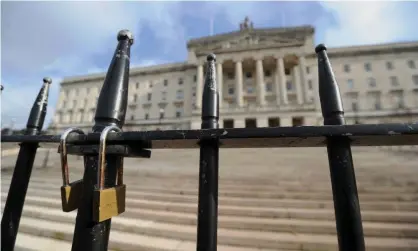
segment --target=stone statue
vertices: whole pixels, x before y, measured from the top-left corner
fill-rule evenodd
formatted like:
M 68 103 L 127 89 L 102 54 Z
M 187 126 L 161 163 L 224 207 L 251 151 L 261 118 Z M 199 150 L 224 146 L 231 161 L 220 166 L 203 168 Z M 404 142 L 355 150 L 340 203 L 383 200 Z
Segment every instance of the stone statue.
M 252 23 L 247 15 L 242 23 L 240 23 L 240 28 L 241 32 L 242 30 L 246 30 L 253 29 L 253 21 Z

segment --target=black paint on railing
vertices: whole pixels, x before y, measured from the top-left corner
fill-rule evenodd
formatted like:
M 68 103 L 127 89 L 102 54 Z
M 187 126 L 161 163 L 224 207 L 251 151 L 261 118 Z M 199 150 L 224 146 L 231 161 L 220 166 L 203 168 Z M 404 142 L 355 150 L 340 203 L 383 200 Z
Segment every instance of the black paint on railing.
M 117 167 L 125 157 L 134 157 L 149 158 L 152 152 L 144 149 L 181 148 L 200 148 L 197 242 L 196 251 L 213 251 L 217 249 L 218 185 L 219 148 L 303 147 L 327 147 L 334 202 L 339 251 L 365 251 L 365 246 L 351 150 L 350 146 L 418 145 L 418 124 L 344 125 L 344 114 L 340 94 L 326 52 L 325 46 L 319 45 L 316 49 L 319 73 L 319 90 L 324 126 L 279 127 L 273 128 L 252 128 L 218 129 L 219 97 L 215 76 L 215 55 L 209 55 L 207 59 L 207 71 L 202 100 L 202 125 L 200 130 L 178 130 L 110 133 L 106 140 L 106 171 L 104 175 L 104 188 L 115 187 Z M 130 57 L 130 47 L 133 42 L 132 34 L 125 30 L 118 33 L 119 43 L 112 59 L 98 101 L 93 132 L 86 135 L 69 135 L 67 139 L 67 154 L 86 156 L 83 180 L 84 185 L 76 220 L 72 251 L 106 251 L 108 247 L 111 219 L 98 222 L 93 221 L 93 193 L 97 187 L 98 156 L 100 135 L 106 126 L 115 126 L 121 129 L 124 124 L 127 105 Z M 6 203 L 2 220 L 2 251 L 13 251 L 28 184 L 38 144 L 42 142 L 60 143 L 61 135 L 38 135 L 45 119 L 49 79 L 44 79 L 45 84 L 38 95 L 28 121 L 26 135 L 1 136 L 1 142 L 22 142 Z
M 219 139 L 210 139 L 199 141 L 200 149 L 199 176 L 198 217 L 197 226 L 197 251 L 217 251 L 217 230 L 218 208 L 218 182 L 219 160 Z M 219 126 L 219 96 L 216 78 L 215 64 L 216 60 L 215 55 L 210 54 L 207 58 L 207 66 L 205 84 L 203 88 L 202 107 L 202 120 L 201 129 L 217 129 Z
M 221 148 L 250 148 L 273 147 L 322 147 L 326 146 L 326 138 L 331 137 L 344 136 L 350 138 L 352 146 L 418 145 L 418 124 L 397 123 L 399 124 L 372 124 L 350 125 L 312 126 L 288 127 L 260 128 L 237 128 L 229 129 L 221 128 L 217 129 L 191 130 L 144 131 L 139 132 L 133 131 L 118 133 L 109 133 L 106 145 L 134 145 L 140 147 L 152 149 L 187 149 L 200 148 L 198 142 L 202 140 L 219 139 Z M 34 136 L 16 135 L 6 136 L 1 136 L 1 142 L 26 142 L 59 143 L 60 139 L 60 135 L 40 135 Z M 69 153 L 74 154 L 70 149 L 77 146 L 80 148 L 87 145 L 98 145 L 100 136 L 100 133 L 90 133 L 87 135 L 68 135 Z
M 118 45 L 115 51 L 111 62 L 102 88 L 99 97 L 95 117 L 95 123 L 93 127 L 93 132 L 100 133 L 106 126 L 116 126 L 120 129 L 124 124 L 127 106 L 129 81 L 130 49 L 133 42 L 133 34 L 127 30 L 123 30 L 118 33 Z M 72 251 L 106 251 L 108 248 L 108 244 L 111 225 L 111 218 L 102 222 L 95 222 L 93 219 L 93 193 L 95 189 L 99 189 L 97 177 L 98 167 L 98 156 L 86 156 L 84 175 L 83 178 L 84 187 L 80 205 L 78 209 L 75 227 L 72 247 Z M 111 187 L 115 187 L 116 175 L 118 166 L 121 161 L 122 156 L 111 155 L 106 157 L 105 188 Z
M 339 251 L 365 251 L 365 246 L 358 195 L 354 169 L 350 144 L 350 140 L 346 137 L 342 136 L 336 137 L 327 137 L 327 148 L 333 195 L 339 247 Z M 333 73 L 331 65 L 326 52 L 326 47 L 321 44 L 316 47 L 316 51 L 318 59 L 319 81 L 319 93 L 324 121 L 324 125 L 345 125 L 343 106 L 338 86 Z
M 14 250 L 15 243 L 27 191 L 38 146 L 39 146 L 37 142 L 25 142 L 20 144 L 20 148 L 13 173 L 9 190 L 5 205 L 1 223 L 1 251 L 9 251 Z M 28 136 L 38 135 L 42 130 L 46 114 L 47 108 L 49 88 L 52 81 L 50 78 L 43 78 L 43 84 L 33 105 L 27 123 L 25 134 Z

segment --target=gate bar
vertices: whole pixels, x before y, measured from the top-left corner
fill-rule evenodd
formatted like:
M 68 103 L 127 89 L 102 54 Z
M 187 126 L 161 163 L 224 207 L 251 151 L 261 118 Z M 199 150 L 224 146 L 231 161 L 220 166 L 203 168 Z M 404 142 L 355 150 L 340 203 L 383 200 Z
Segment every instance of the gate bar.
M 264 128 L 248 128 L 188 130 L 146 131 L 131 131 L 119 133 L 109 133 L 106 145 L 122 145 L 131 144 L 140 145 L 144 148 L 157 149 L 171 148 L 174 149 L 199 148 L 198 142 L 201 140 L 219 139 L 221 142 L 220 148 L 248 148 L 271 147 L 323 147 L 327 137 L 336 136 L 344 136 L 350 139 L 352 146 L 418 145 L 418 124 L 414 123 L 407 124 L 401 123 L 395 124 L 376 124 L 342 125 L 312 126 Z M 59 143 L 60 135 L 40 135 L 32 136 L 20 135 L 6 136 L 1 136 L 1 142 L 54 143 Z M 90 133 L 87 135 L 69 135 L 68 140 L 68 144 L 81 145 L 97 145 L 100 137 L 100 133 Z
M 117 38 L 119 42 L 115 51 L 99 96 L 95 118 L 95 123 L 92 130 L 97 133 L 101 132 L 107 126 L 114 125 L 121 128 L 125 121 L 128 97 L 130 56 L 130 48 L 133 43 L 133 36 L 131 32 L 127 30 L 121 30 L 118 34 Z M 99 189 L 97 177 L 98 159 L 98 155 L 94 156 L 86 156 L 85 167 L 83 178 L 84 187 L 80 205 L 78 209 L 72 246 L 72 251 L 107 251 L 111 224 L 111 219 L 100 222 L 93 221 L 93 190 Z M 121 156 L 115 155 L 106 155 L 106 167 L 104 188 L 113 187 L 115 186 L 117 168 L 120 163 Z
M 364 237 L 355 175 L 350 144 L 350 140 L 346 137 L 340 136 L 327 137 L 327 148 L 332 187 L 339 248 L 340 251 L 365 251 L 365 246 Z M 324 125 L 345 125 L 344 112 L 340 92 L 332 70 L 331 64 L 326 53 L 326 48 L 322 43 L 315 48 L 318 60 L 319 82 L 319 93 L 324 121 Z
M 27 191 L 33 166 L 38 146 L 39 146 L 37 142 L 24 142 L 20 144 L 20 148 L 13 173 L 5 205 L 1 223 L 1 251 L 10 251 L 14 250 L 15 243 Z M 27 122 L 25 134 L 29 137 L 40 134 L 43 126 L 47 110 L 49 88 L 52 81 L 50 78 L 43 78 L 43 84 L 33 105 Z
M 197 251 L 217 251 L 217 232 L 218 210 L 218 183 L 219 161 L 219 139 L 200 140 L 199 185 L 198 203 L 197 240 Z M 216 75 L 215 66 L 216 58 L 214 54 L 207 55 L 207 66 L 205 82 L 202 99 L 202 120 L 201 129 L 217 129 L 219 126 L 219 95 L 216 80 Z

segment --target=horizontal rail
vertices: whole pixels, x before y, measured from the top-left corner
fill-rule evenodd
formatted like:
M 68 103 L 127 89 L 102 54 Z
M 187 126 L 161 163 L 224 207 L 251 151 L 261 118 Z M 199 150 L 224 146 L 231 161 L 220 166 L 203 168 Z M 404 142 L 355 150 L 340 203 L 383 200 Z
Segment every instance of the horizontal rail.
M 221 148 L 253 148 L 276 147 L 319 147 L 326 146 L 326 137 L 348 137 L 351 141 L 351 146 L 375 146 L 418 145 L 418 124 L 400 124 L 383 124 L 349 125 L 309 126 L 291 127 L 257 128 L 210 129 L 188 130 L 148 131 L 135 132 L 109 133 L 107 141 L 109 145 L 122 144 L 140 144 L 143 148 L 156 149 L 175 148 L 180 149 L 195 148 L 199 148 L 198 143 L 202 140 L 215 139 L 219 139 L 221 143 Z M 2 142 L 50 143 L 58 143 L 60 139 L 60 135 L 13 135 L 0 137 Z M 81 145 L 99 144 L 100 133 L 91 133 L 86 135 L 70 135 L 67 140 L 68 144 Z

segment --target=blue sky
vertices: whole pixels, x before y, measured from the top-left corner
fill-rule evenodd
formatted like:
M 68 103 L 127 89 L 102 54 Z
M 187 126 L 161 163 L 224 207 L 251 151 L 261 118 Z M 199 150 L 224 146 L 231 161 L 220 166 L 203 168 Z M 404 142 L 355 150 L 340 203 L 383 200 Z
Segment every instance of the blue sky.
M 244 17 L 248 15 L 256 27 L 270 27 L 312 25 L 316 30 L 315 44 L 324 43 L 330 47 L 418 40 L 417 24 L 418 2 L 292 2 L 153 2 L 106 2 L 102 1 L 80 2 L 50 2 L 7 2 L 1 1 L 1 81 L 5 88 L 2 94 L 2 126 L 8 126 L 14 118 L 16 128 L 24 127 L 31 107 L 42 82 L 42 77 L 48 76 L 54 78 L 50 96 L 46 127 L 53 115 L 57 100 L 60 80 L 64 77 L 106 71 L 109 64 L 116 45 L 116 34 L 121 29 L 129 29 L 134 33 L 135 41 L 131 53 L 132 57 L 131 66 L 140 66 L 185 61 L 187 56 L 186 45 L 188 39 L 210 35 L 210 18 L 214 19 L 213 33 L 222 33 L 236 30 Z

